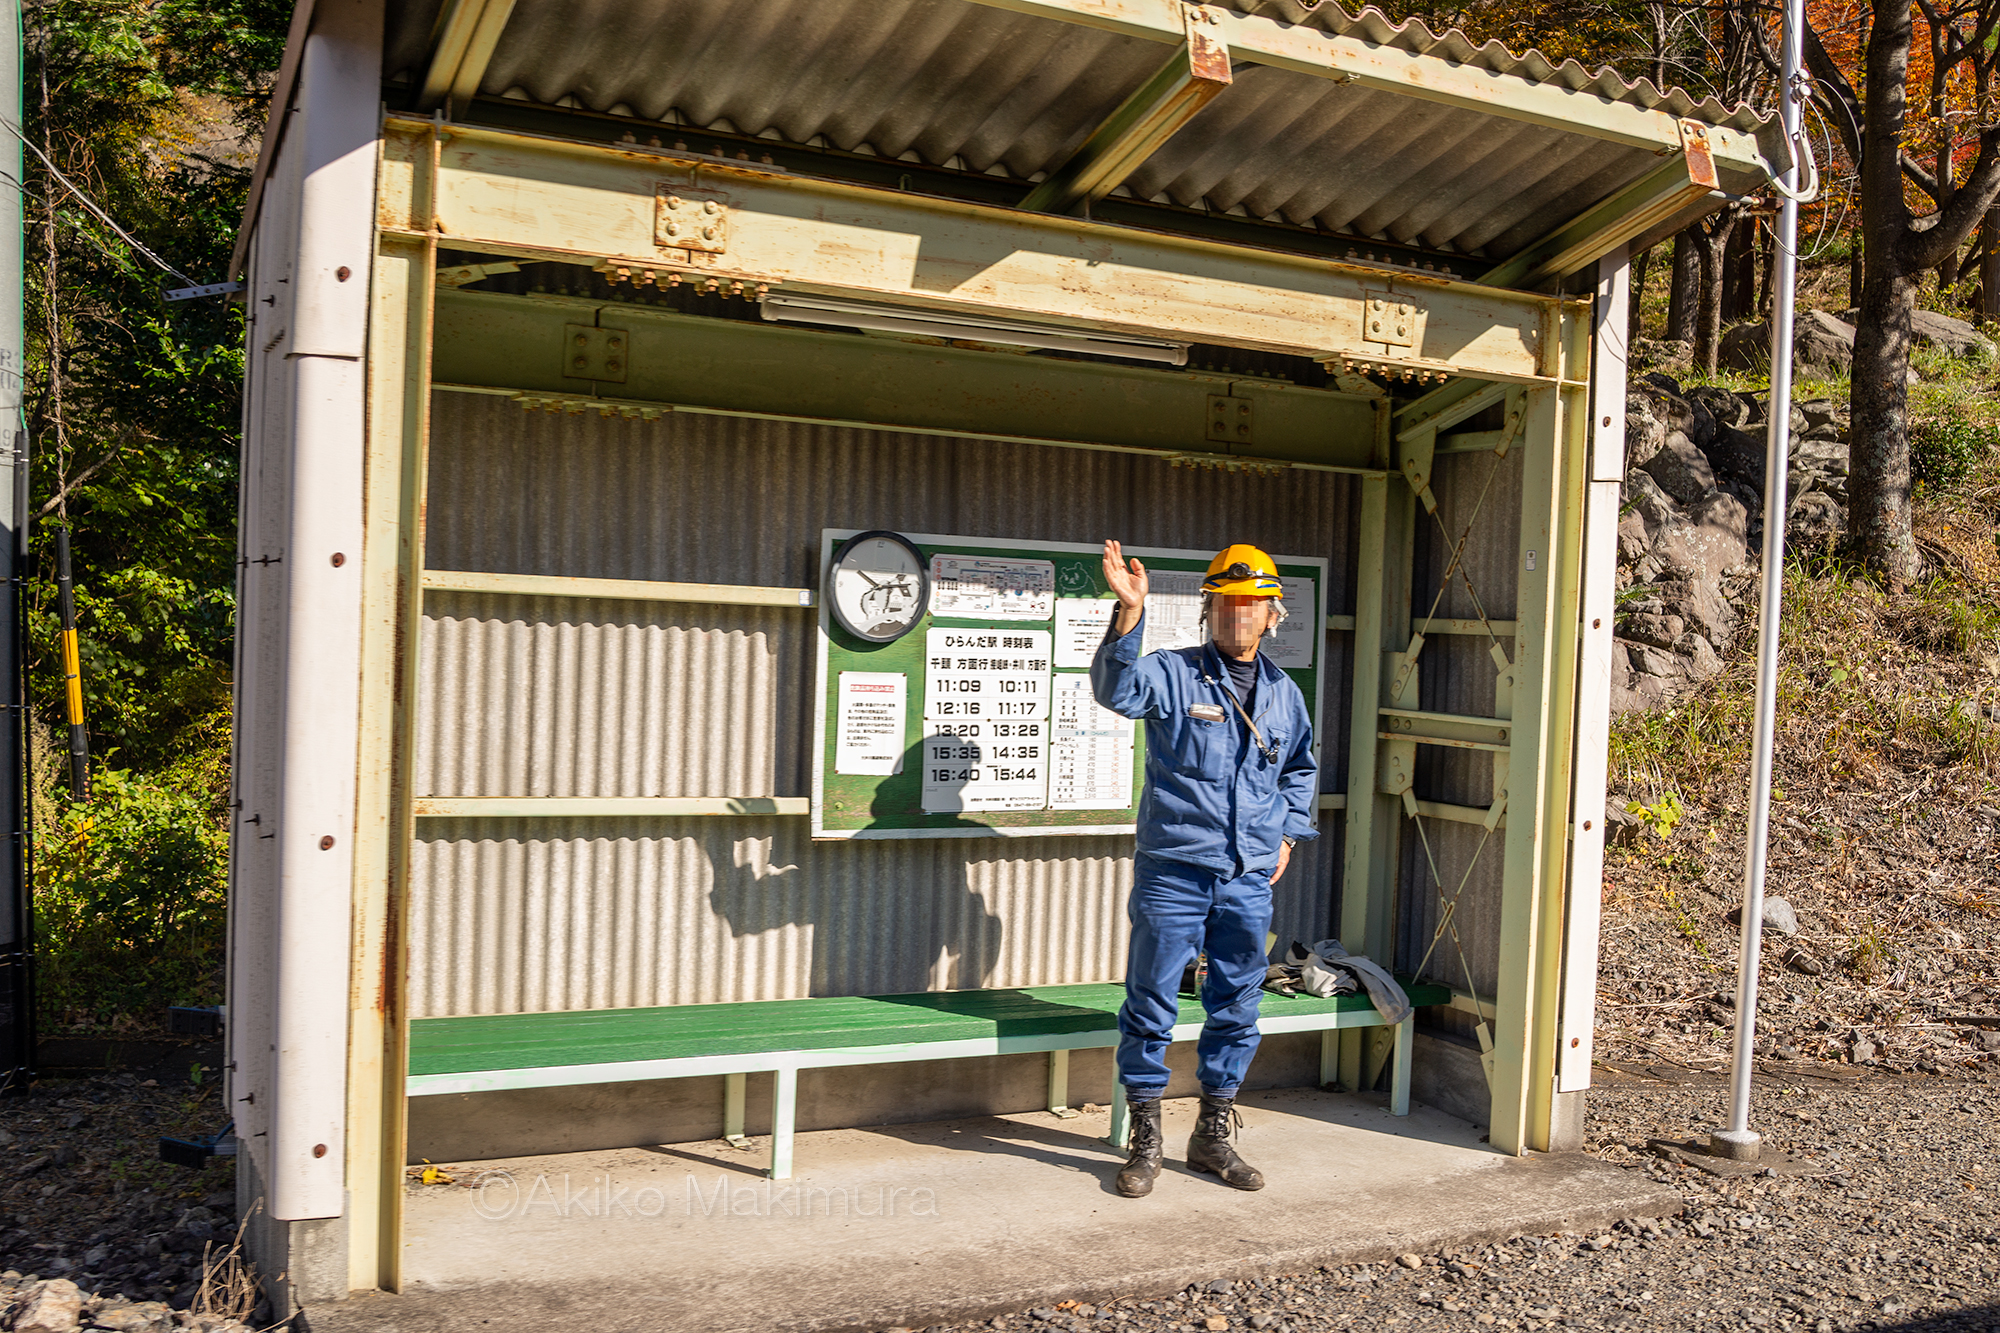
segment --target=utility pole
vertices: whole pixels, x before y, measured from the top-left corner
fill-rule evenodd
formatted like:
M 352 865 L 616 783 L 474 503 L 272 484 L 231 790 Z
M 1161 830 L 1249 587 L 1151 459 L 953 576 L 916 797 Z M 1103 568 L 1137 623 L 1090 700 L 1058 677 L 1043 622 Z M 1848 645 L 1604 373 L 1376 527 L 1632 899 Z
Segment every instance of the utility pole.
M 24 413 L 24 268 L 23 79 L 22 0 L 0 0 L 0 116 L 9 128 L 0 134 L 0 591 L 0 694 L 4 694 L 0 739 L 6 757 L 0 761 L 0 1093 L 24 1093 L 32 1076 L 35 1035 L 28 833 L 27 726 L 23 672 L 29 465 Z

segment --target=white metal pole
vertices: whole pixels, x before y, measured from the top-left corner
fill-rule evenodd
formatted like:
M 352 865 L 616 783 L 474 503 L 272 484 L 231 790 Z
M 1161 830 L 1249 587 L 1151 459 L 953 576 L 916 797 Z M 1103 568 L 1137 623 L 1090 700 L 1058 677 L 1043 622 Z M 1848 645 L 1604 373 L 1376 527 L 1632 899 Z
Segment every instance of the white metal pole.
M 1762 1139 L 1749 1125 L 1775 721 L 1775 702 L 1779 655 L 1790 420 L 1798 204 L 1795 196 L 1805 184 L 1800 175 L 1808 152 L 1802 136 L 1802 0 L 1786 0 L 1782 33 L 1782 80 L 1779 99 L 1781 125 L 1792 152 L 1792 164 L 1783 181 L 1775 244 L 1764 516 L 1763 573 L 1760 613 L 1751 800 L 1739 954 L 1729 1128 L 1711 1134 L 1711 1150 L 1735 1160 L 1756 1161 Z
M 0 764 L 0 1093 L 25 1093 L 34 1065 L 31 890 L 26 873 L 25 743 L 29 731 L 23 723 L 19 638 L 22 579 L 26 577 L 27 445 L 23 415 L 25 246 L 22 147 L 18 135 L 0 132 L 0 325 L 0 691 L 8 710 L 0 725 L 6 757 Z M 24 130 L 22 89 L 24 72 L 21 4 L 8 3 L 0 14 L 0 120 Z

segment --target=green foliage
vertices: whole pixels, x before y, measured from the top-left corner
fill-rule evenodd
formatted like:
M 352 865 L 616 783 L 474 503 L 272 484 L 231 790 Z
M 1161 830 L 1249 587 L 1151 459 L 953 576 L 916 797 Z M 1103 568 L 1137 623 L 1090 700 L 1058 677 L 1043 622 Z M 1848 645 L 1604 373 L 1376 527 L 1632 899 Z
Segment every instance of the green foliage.
M 38 765 L 36 903 L 43 1013 L 75 1023 L 157 1013 L 165 1002 L 218 1000 L 227 858 L 229 678 L 233 619 L 235 496 L 244 329 L 242 309 L 218 299 L 167 304 L 161 290 L 176 285 L 94 217 L 30 155 L 25 164 L 27 303 L 26 423 L 34 456 L 34 542 L 29 573 L 29 695 L 43 733 L 63 716 L 54 573 L 54 527 L 71 528 L 86 712 L 99 764 L 91 803 L 70 803 L 48 756 Z M 26 10 L 26 136 L 131 234 L 196 282 L 224 278 L 272 78 L 280 60 L 291 6 L 278 0 L 47 0 Z
M 1703 956 L 1707 956 L 1708 952 L 1698 919 L 1682 904 L 1675 890 L 1668 888 L 1662 888 L 1662 899 L 1667 908 L 1676 933 L 1686 940 Z
M 184 758 L 150 777 L 124 768 L 101 767 L 87 804 L 40 792 L 35 871 L 40 1001 L 45 1019 L 70 1026 L 98 1026 L 124 1014 L 143 1013 L 168 1003 L 214 1003 L 220 1000 L 227 878 L 227 715 L 218 713 L 205 720 L 203 743 L 191 744 Z M 58 765 L 44 763 L 39 777 L 45 785 L 58 777 Z
M 1927 488 L 1938 489 L 1963 483 L 1992 452 L 2000 435 L 1993 424 L 1958 414 L 1923 415 L 1912 420 L 1909 430 L 1910 461 L 1913 480 Z
M 1628 812 L 1636 815 L 1663 840 L 1671 838 L 1676 828 L 1686 813 L 1678 794 L 1672 791 L 1666 791 L 1651 806 L 1634 800 L 1626 806 Z
M 1933 578 L 1911 590 L 1915 605 L 1899 627 L 1902 637 L 1929 652 L 1974 658 L 2000 651 L 2000 607 L 1946 578 Z
M 28 426 L 35 455 L 37 532 L 31 602 L 31 691 L 45 718 L 58 714 L 52 525 L 72 527 L 85 694 L 95 748 L 115 747 L 141 772 L 158 770 L 182 749 L 179 734 L 226 700 L 233 615 L 235 478 L 243 335 L 242 310 L 217 299 L 168 305 L 159 295 L 168 280 L 92 217 L 31 158 L 28 173 Z M 235 237 L 268 78 L 280 58 L 289 6 L 266 0 L 131 2 L 127 0 L 53 0 L 28 11 L 27 133 L 77 183 L 146 245 L 198 281 L 220 278 Z

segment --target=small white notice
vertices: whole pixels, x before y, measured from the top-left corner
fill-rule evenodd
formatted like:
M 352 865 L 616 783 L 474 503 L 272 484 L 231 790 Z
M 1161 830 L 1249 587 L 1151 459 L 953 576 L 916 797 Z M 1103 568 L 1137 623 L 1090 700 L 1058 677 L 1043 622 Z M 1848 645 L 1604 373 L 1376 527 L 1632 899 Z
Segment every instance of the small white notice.
M 932 557 L 930 568 L 931 597 L 929 610 L 933 616 L 993 620 L 1048 621 L 1054 610 L 1054 563 L 1048 560 L 938 554 Z
M 839 672 L 835 772 L 839 774 L 888 776 L 902 772 L 907 691 L 907 679 L 904 673 Z
M 1049 808 L 1056 810 L 1124 810 L 1133 805 L 1134 722 L 1096 704 L 1087 674 L 1058 674 L 1055 678 L 1050 759 Z
M 1059 669 L 1088 669 L 1092 664 L 1118 606 L 1116 599 L 1060 598 L 1055 603 L 1055 637 L 1054 666 Z
M 931 719 L 924 722 L 922 808 L 926 813 L 1041 810 L 1046 807 L 1049 746 L 1047 721 L 954 721 Z
M 932 629 L 926 633 L 925 690 L 924 714 L 928 719 L 1045 720 L 1048 716 L 1051 634 L 1048 630 L 968 629 Z
M 1200 587 L 1205 577 L 1201 572 L 1150 570 L 1142 645 L 1142 653 L 1199 646 L 1204 642 L 1200 621 L 1201 601 Z
M 1316 587 L 1310 579 L 1280 578 L 1287 617 L 1274 634 L 1264 639 L 1260 652 L 1281 668 L 1298 670 L 1311 667 L 1314 659 L 1314 647 L 1320 636 Z

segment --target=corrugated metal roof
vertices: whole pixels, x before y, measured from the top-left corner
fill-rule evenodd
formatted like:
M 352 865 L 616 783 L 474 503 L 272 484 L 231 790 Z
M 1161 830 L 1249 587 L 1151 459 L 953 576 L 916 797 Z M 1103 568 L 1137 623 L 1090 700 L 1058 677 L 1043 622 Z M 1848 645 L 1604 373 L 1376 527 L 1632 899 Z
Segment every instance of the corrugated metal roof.
M 1028 182 L 1045 176 L 1161 64 L 1169 49 L 1154 41 L 959 0 L 519 0 L 479 88 L 482 94 Z M 1651 151 L 1578 131 L 1239 60 L 1234 83 L 1151 158 L 1116 193 L 1144 200 L 1496 261 L 1512 254 L 1656 166 Z M 1239 0 L 1238 11 L 1502 76 L 1750 132 L 1763 123 L 1755 113 L 1563 62 L 1388 19 L 1379 12 L 1288 0 Z M 442 0 L 391 1 L 384 76 L 420 82 Z
M 1497 41 L 1475 44 L 1458 28 L 1437 34 L 1418 18 L 1396 23 L 1372 5 L 1352 14 L 1336 3 L 1308 0 L 1240 0 L 1232 9 L 1289 23 L 1303 23 L 1336 35 L 1352 37 L 1387 48 L 1438 57 L 1450 63 L 1576 91 L 1590 91 L 1608 100 L 1752 133 L 1766 119 L 1744 104 L 1730 108 L 1712 96 L 1696 100 L 1679 88 L 1660 89 L 1649 80 L 1628 81 L 1608 66 L 1592 71 L 1571 58 L 1556 65 L 1535 48 L 1516 54 Z

